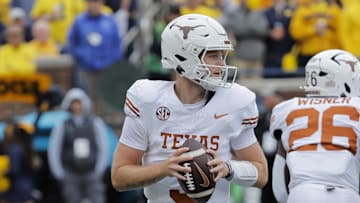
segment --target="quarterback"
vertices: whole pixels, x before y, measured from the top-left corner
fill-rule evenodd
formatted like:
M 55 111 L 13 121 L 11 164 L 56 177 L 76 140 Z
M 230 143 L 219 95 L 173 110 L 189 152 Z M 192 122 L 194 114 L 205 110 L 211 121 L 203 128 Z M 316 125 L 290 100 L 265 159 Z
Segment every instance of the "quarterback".
M 162 34 L 162 64 L 164 68 L 174 69 L 177 75 L 175 81 L 160 81 L 138 80 L 128 89 L 124 109 L 126 116 L 121 136 L 113 160 L 111 181 L 115 189 L 121 191 L 144 187 L 145 195 L 149 203 L 194 202 L 184 194 L 176 178 L 186 180 L 180 173 L 189 172 L 190 168 L 181 166 L 181 162 L 192 159 L 192 156 L 180 156 L 189 149 L 181 146 L 186 139 L 191 138 L 200 141 L 215 158 L 207 163 L 212 167 L 211 172 L 215 174 L 216 187 L 208 203 L 230 203 L 230 181 L 245 186 L 252 186 L 263 187 L 267 181 L 267 165 L 266 160 L 254 134 L 253 128 L 257 125 L 258 111 L 255 101 L 255 94 L 245 87 L 233 83 L 236 76 L 236 67 L 225 65 L 226 53 L 232 50 L 232 46 L 224 29 L 217 21 L 207 16 L 195 14 L 191 14 L 177 17 L 167 25 Z
M 359 143 L 360 139 L 360 97 L 353 97 L 359 95 L 359 83 L 360 65 L 358 59 L 351 54 L 341 50 L 327 50 L 319 53 L 309 60 L 305 68 L 306 74 L 304 89 L 306 93 L 306 98 L 294 98 L 283 102 L 274 107 L 271 120 L 270 131 L 279 141 L 280 145 L 273 169 L 273 191 L 279 202 L 298 203 L 302 202 L 311 203 L 325 202 L 330 203 L 337 203 L 342 202 L 351 203 L 360 202 L 359 191 L 360 155 Z M 289 175 L 289 194 L 287 194 L 283 173 L 285 162 Z

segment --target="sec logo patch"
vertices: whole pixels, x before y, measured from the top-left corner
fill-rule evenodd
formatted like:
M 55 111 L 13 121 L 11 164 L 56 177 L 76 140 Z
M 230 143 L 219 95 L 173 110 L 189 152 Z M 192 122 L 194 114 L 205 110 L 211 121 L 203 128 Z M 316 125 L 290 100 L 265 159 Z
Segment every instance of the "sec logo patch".
M 163 121 L 167 120 L 170 116 L 171 113 L 170 112 L 169 108 L 163 106 L 158 108 L 157 108 L 156 112 L 156 116 L 159 120 Z

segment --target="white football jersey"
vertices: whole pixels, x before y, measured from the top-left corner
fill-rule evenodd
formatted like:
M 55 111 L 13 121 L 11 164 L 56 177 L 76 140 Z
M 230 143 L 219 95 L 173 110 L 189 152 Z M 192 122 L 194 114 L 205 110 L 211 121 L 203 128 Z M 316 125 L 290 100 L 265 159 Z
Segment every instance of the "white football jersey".
M 290 182 L 289 186 L 290 190 L 296 186 L 304 183 L 319 184 L 323 184 L 331 186 L 336 186 L 351 189 L 358 192 L 359 186 L 360 158 L 359 154 L 360 124 L 359 119 L 360 105 L 360 98 L 338 98 L 332 97 L 320 98 L 294 98 L 283 102 L 274 107 L 271 120 L 270 129 L 271 134 L 277 136 L 281 135 L 281 141 L 287 154 L 286 161 L 290 174 Z
M 174 81 L 162 81 L 138 80 L 128 90 L 124 109 L 126 114 L 126 117 L 122 134 L 120 138 L 120 142 L 130 147 L 145 151 L 143 159 L 143 165 L 147 165 L 167 159 L 175 150 L 181 146 L 186 139 L 191 138 L 198 140 L 207 148 L 217 151 L 217 154 L 225 161 L 231 159 L 232 155 L 230 151 L 244 148 L 256 142 L 256 138 L 253 132 L 253 128 L 257 125 L 258 115 L 258 110 L 255 101 L 255 94 L 246 88 L 235 83 L 231 88 L 220 88 L 208 102 L 203 101 L 202 106 L 191 106 L 181 103 L 174 91 Z M 177 202 L 170 194 L 171 190 L 178 190 L 181 194 L 183 192 L 175 177 L 166 177 L 161 180 L 149 186 L 145 187 L 145 194 L 150 202 L 162 203 Z M 229 182 L 225 179 L 221 179 L 217 184 L 209 203 L 231 203 L 230 199 Z M 126 125 L 131 118 L 132 123 L 136 122 L 136 125 Z

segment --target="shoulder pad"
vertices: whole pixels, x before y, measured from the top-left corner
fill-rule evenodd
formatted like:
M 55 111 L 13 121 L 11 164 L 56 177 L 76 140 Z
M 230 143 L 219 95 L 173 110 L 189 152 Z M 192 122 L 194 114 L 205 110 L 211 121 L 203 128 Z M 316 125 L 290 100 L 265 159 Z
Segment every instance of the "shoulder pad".
M 286 113 L 289 108 L 292 104 L 298 100 L 298 98 L 296 97 L 293 98 L 288 100 L 283 101 L 276 105 L 275 106 L 273 109 L 273 113 L 277 113 L 279 112 Z
M 288 113 L 292 108 L 291 106 L 295 103 L 296 103 L 298 98 L 294 98 L 287 100 L 283 101 L 275 106 L 272 110 L 271 118 L 270 121 L 270 125 L 269 129 L 272 136 L 274 136 L 274 138 L 278 140 L 281 139 L 282 130 L 282 126 Z
M 231 88 L 227 89 L 223 89 L 215 93 L 224 98 L 224 102 L 226 102 L 226 106 L 234 108 L 235 107 L 234 111 L 238 111 L 246 107 L 250 104 L 255 101 L 256 97 L 255 93 L 250 90 L 246 87 L 242 86 L 238 84 L 234 83 Z
M 235 129 L 242 130 L 250 128 L 254 128 L 257 124 L 258 118 L 258 110 L 256 102 L 256 95 L 246 87 L 237 84 L 233 84 L 231 88 L 227 89 L 223 89 L 216 92 L 215 96 L 218 97 L 217 106 L 218 110 L 224 112 L 228 112 L 232 114 L 235 121 L 229 124 Z
M 134 82 L 132 86 L 128 89 L 127 94 L 127 96 L 133 97 L 137 97 L 138 100 L 141 100 L 142 103 L 150 103 L 157 99 L 161 94 L 164 86 L 168 85 L 170 81 L 155 81 L 146 79 L 142 79 Z
M 131 86 L 127 91 L 124 109 L 126 114 L 129 115 L 134 115 L 138 117 L 140 117 L 141 109 L 144 104 L 151 103 L 161 96 L 162 92 L 165 89 L 163 88 L 171 82 L 167 81 L 154 81 L 146 79 L 142 79 L 134 82 Z

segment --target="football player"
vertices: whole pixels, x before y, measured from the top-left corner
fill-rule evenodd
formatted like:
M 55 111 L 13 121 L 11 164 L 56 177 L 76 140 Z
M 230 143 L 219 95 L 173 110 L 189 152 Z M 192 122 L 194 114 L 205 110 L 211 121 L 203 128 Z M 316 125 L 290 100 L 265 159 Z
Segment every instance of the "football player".
M 279 149 L 273 166 L 273 190 L 278 202 L 298 203 L 302 202 L 311 203 L 324 202 L 328 203 L 351 202 L 360 202 L 358 191 L 359 187 L 360 159 L 359 151 L 360 131 L 360 108 L 359 87 L 360 65 L 358 59 L 350 53 L 342 50 L 335 49 L 323 51 L 312 57 L 306 65 L 305 89 L 306 97 L 297 97 L 283 102 L 275 106 L 272 112 L 270 131 L 279 141 Z
M 178 163 L 193 159 L 189 156 L 180 156 L 189 149 L 180 147 L 186 139 L 193 138 L 202 143 L 215 158 L 207 163 L 212 167 L 211 172 L 215 174 L 216 188 L 208 203 L 230 203 L 230 181 L 245 186 L 252 186 L 263 187 L 267 181 L 267 164 L 263 152 L 256 139 L 253 128 L 257 125 L 258 111 L 255 101 L 255 94 L 246 88 L 234 83 L 236 75 L 236 67 L 225 65 L 226 53 L 232 50 L 232 45 L 224 28 L 215 20 L 207 16 L 195 14 L 179 16 L 167 25 L 162 34 L 162 64 L 164 68 L 174 69 L 177 75 L 175 81 L 160 81 L 138 80 L 128 89 L 124 109 L 126 116 L 121 136 L 113 159 L 112 170 L 112 184 L 116 190 L 121 191 L 144 187 L 144 192 L 148 202 L 157 203 L 184 202 L 193 202 L 184 193 L 178 183 L 177 178 L 185 180 L 181 173 L 190 172 L 190 168 L 182 166 Z

